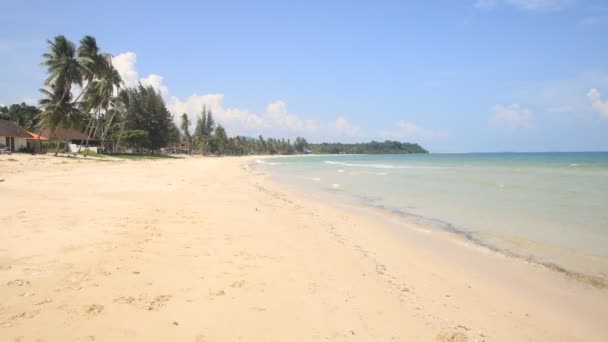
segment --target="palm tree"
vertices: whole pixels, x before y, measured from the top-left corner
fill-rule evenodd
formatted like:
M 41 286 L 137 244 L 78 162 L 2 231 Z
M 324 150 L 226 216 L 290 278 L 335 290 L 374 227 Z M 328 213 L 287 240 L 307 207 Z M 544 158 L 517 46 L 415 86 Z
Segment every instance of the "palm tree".
M 103 100 L 104 96 L 98 97 L 96 93 L 102 92 L 103 86 L 99 89 L 99 84 L 95 81 L 102 81 L 107 74 L 111 73 L 112 66 L 111 55 L 105 53 L 101 53 L 95 38 L 87 35 L 80 41 L 80 45 L 78 49 L 78 58 L 82 68 L 82 72 L 87 81 L 86 85 L 75 101 L 77 102 L 81 96 L 85 95 L 85 99 L 83 107 L 87 113 L 103 104 Z M 93 112 L 91 115 L 85 131 L 88 137 L 98 129 L 99 125 L 99 108 L 97 112 Z M 89 138 L 87 138 L 87 148 L 88 146 Z M 91 89 L 97 85 L 97 89 Z
M 55 91 L 53 84 L 51 87 L 51 91 L 44 89 L 39 90 L 46 96 L 38 101 L 43 110 L 40 114 L 40 121 L 41 127 L 49 127 L 50 131 L 53 132 L 59 127 L 70 127 L 79 124 L 83 119 L 82 112 L 70 101 L 71 97 L 70 93 L 66 99 L 61 92 Z M 55 156 L 57 156 L 61 142 L 57 142 Z M 42 128 L 37 140 L 39 141 L 42 132 Z M 67 148 L 67 139 L 65 145 Z
M 102 100 L 101 105 L 107 115 L 109 108 L 115 106 L 115 94 L 117 94 L 123 84 L 122 79 L 118 71 L 112 66 L 110 61 L 110 63 L 99 82 L 98 93 Z M 117 111 L 113 110 L 111 116 L 106 124 L 106 127 L 101 136 L 101 142 L 103 143 L 112 124 Z
M 86 79 L 87 83 L 85 87 L 75 101 L 77 102 L 80 98 L 87 90 L 87 89 L 94 79 L 99 79 L 101 74 L 105 73 L 108 68 L 111 64 L 111 56 L 106 53 L 100 53 L 100 50 L 94 37 L 87 35 L 80 41 L 80 45 L 77 52 L 82 74 L 85 79 Z
M 41 120 L 40 131 L 37 140 L 37 149 L 40 150 L 40 136 L 44 128 L 48 125 L 52 131 L 62 123 L 70 122 L 65 120 L 62 116 L 70 114 L 64 110 L 70 109 L 74 109 L 66 104 L 70 101 L 72 84 L 77 84 L 82 86 L 82 72 L 83 68 L 76 57 L 76 49 L 73 43 L 64 36 L 60 35 L 55 37 L 53 41 L 47 40 L 49 47 L 49 51 L 42 56 L 47 59 L 40 64 L 46 66 L 49 73 L 49 75 L 44 84 L 51 87 L 52 92 L 52 96 L 49 96 L 50 92 L 46 90 L 42 91 L 47 95 L 47 99 L 40 100 L 43 107 L 46 119 Z
M 190 122 L 188 118 L 187 113 L 183 113 L 181 116 L 181 121 L 180 128 L 182 129 L 184 136 L 186 139 L 188 143 L 188 154 L 190 154 L 190 137 L 189 130 Z

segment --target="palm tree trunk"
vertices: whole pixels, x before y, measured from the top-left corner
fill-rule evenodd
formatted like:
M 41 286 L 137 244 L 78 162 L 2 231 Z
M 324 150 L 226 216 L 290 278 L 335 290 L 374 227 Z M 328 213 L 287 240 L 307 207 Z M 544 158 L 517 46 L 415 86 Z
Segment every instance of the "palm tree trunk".
M 46 122 L 44 122 L 41 127 L 38 135 L 36 141 L 36 145 L 34 149 L 35 153 L 38 152 L 39 154 L 41 147 L 41 145 L 40 140 L 42 132 L 44 129 L 46 125 Z
M 93 136 L 96 132 L 98 124 L 99 108 L 97 109 L 97 113 L 94 118 L 95 122 L 94 128 L 95 126 L 95 131 L 93 132 Z M 87 139 L 86 143 L 85 150 L 88 149 L 89 145 L 89 141 L 91 134 L 89 134 L 88 136 L 87 134 Z M 92 127 L 91 131 L 93 129 Z
M 92 79 L 91 79 L 89 80 L 88 80 L 86 85 L 81 92 L 77 98 L 75 99 L 73 103 L 79 102 L 78 101 L 83 94 L 85 93 L 92 81 Z
M 117 152 L 119 148 L 119 146 L 120 140 L 122 135 L 122 131 L 123 132 L 126 120 L 123 120 L 123 123 L 122 123 L 120 132 L 118 136 L 116 147 Z
M 68 153 L 69 145 L 69 138 L 66 138 L 65 144 L 64 147 L 64 153 Z
M 87 141 L 90 134 L 90 130 L 92 129 L 92 124 L 94 120 L 94 116 L 93 118 L 92 116 L 88 123 L 86 128 L 85 133 L 87 136 Z M 81 142 L 78 149 L 77 153 L 81 153 L 80 152 L 82 145 L 82 140 Z
M 101 138 L 102 144 L 105 140 L 105 138 L 111 126 L 111 124 L 115 115 L 115 111 L 114 111 L 106 127 L 104 132 L 102 134 Z
M 58 154 L 58 152 L 60 148 L 61 140 L 59 139 L 58 138 L 57 143 L 56 150 L 54 156 L 57 156 Z M 54 135 L 56 131 L 56 128 L 51 134 L 49 138 L 53 136 L 54 136 Z

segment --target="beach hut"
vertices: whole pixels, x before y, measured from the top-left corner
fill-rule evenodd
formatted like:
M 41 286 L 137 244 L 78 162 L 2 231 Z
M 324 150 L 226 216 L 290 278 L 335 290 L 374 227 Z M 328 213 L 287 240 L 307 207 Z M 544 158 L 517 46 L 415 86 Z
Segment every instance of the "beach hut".
M 16 123 L 12 121 L 6 120 L 0 120 L 0 144 L 4 145 L 13 152 L 17 151 L 21 151 L 27 149 L 27 140 L 33 138 L 31 134 Z
M 48 129 L 43 129 L 40 135 L 41 140 L 53 141 L 62 142 L 68 142 L 68 147 L 70 152 L 76 152 L 81 145 L 85 145 L 88 139 L 87 135 L 75 129 L 71 128 L 58 128 L 53 131 Z M 97 153 L 98 140 L 91 138 L 88 141 L 89 149 Z

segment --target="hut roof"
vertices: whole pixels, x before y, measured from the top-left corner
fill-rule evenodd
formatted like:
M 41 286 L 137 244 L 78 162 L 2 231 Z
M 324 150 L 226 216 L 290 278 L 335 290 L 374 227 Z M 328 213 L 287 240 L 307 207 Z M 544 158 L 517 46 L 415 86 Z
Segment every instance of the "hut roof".
M 0 136 L 15 137 L 31 139 L 33 137 L 26 130 L 22 128 L 16 123 L 12 121 L 6 120 L 0 120 Z
M 72 128 L 56 128 L 53 133 L 50 129 L 44 129 L 41 134 L 41 138 L 45 138 L 49 140 L 87 140 L 87 135 L 84 134 Z

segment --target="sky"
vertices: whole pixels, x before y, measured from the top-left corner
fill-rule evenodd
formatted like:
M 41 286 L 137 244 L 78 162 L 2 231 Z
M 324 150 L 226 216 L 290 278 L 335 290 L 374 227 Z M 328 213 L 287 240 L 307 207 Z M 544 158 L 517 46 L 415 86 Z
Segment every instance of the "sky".
M 231 135 L 275 137 L 305 137 L 312 142 L 358 142 L 387 139 L 419 143 L 432 152 L 555 151 L 608 151 L 608 1 L 600 0 L 313 1 L 59 1 L 0 0 L 0 104 L 37 101 L 47 71 L 39 65 L 47 48 L 46 40 L 62 34 L 76 43 L 85 35 L 93 35 L 102 49 L 114 55 L 113 62 L 127 86 L 152 85 L 162 94 L 170 111 L 176 116 L 186 112 L 193 122 L 205 104 Z

